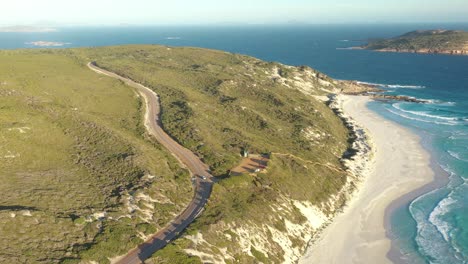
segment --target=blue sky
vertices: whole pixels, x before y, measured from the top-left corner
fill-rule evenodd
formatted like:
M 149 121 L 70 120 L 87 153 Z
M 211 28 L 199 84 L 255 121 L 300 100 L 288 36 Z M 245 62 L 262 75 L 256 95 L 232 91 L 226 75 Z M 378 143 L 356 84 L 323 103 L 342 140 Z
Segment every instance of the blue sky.
M 186 24 L 241 23 L 259 24 L 268 23 L 285 23 L 293 21 L 307 23 L 367 23 L 418 22 L 468 22 L 468 0 L 317 0 L 232 0 L 228 1 L 220 0 L 110 0 L 6 0 L 1 3 L 0 25 L 48 24 L 69 25 L 107 25 L 130 24 Z

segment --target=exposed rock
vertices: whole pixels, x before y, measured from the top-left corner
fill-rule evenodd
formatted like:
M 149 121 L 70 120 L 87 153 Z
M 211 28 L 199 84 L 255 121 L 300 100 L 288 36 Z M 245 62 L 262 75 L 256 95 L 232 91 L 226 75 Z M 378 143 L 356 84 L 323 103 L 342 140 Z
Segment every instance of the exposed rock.
M 340 93 L 351 95 L 357 95 L 374 93 L 386 91 L 381 89 L 377 87 L 377 85 L 355 81 L 339 81 L 339 85 L 341 89 Z
M 428 100 L 418 99 L 413 97 L 400 95 L 395 95 L 375 94 L 371 94 L 370 97 L 375 100 L 384 101 L 400 101 L 416 103 L 429 103 L 429 101 Z
M 384 101 L 401 101 L 417 103 L 429 103 L 429 100 L 418 99 L 413 97 L 401 95 L 392 95 L 384 94 L 385 90 L 379 88 L 379 85 L 359 82 L 360 81 L 340 81 L 341 86 L 342 88 L 340 93 L 350 95 L 359 95 L 368 96 L 375 100 Z

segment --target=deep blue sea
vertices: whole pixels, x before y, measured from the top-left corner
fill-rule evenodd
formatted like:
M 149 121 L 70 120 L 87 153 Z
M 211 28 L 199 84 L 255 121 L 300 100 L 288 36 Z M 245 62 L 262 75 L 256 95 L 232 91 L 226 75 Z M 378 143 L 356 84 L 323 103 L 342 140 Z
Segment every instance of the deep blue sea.
M 178 46 L 193 46 L 218 49 L 250 55 L 266 60 L 293 65 L 308 65 L 338 79 L 349 79 L 384 85 L 390 93 L 407 95 L 430 100 L 430 104 L 421 104 L 398 102 L 385 103 L 373 102 L 369 106 L 372 110 L 413 130 L 422 137 L 424 146 L 431 152 L 440 185 L 424 190 L 420 195 L 392 212 L 389 218 L 391 227 L 388 231 L 394 246 L 402 255 L 399 262 L 412 263 L 468 263 L 468 56 L 431 55 L 388 53 L 340 49 L 361 44 L 365 39 L 394 36 L 417 29 L 468 29 L 468 24 L 421 24 L 401 25 L 340 25 L 236 26 L 153 27 L 61 28 L 58 32 L 44 33 L 0 33 L 0 49 L 28 48 L 33 47 L 30 43 L 36 41 L 51 41 L 68 43 L 63 47 L 97 46 L 127 44 L 160 44 Z

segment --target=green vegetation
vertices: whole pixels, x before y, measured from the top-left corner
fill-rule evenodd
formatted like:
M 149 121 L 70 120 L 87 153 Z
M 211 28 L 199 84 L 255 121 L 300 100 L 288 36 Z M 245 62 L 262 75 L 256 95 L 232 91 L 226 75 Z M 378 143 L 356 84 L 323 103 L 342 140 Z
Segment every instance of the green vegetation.
M 265 255 L 259 247 L 251 246 L 249 255 L 239 249 L 239 236 L 229 229 L 247 223 L 253 226 L 269 225 L 281 232 L 287 229 L 287 223 L 301 225 L 307 220 L 289 199 L 309 202 L 331 213 L 336 209 L 326 202 L 331 195 L 337 195 L 348 178 L 339 160 L 348 146 L 348 133 L 341 121 L 323 102 L 310 95 L 322 96 L 338 88 L 339 83 L 307 67 L 290 67 L 275 63 L 264 62 L 251 57 L 204 49 L 141 46 L 132 46 L 52 50 L 0 51 L 0 119 L 1 201 L 0 208 L 1 262 L 58 263 L 76 263 L 82 260 L 94 260 L 103 263 L 109 262 L 108 258 L 123 254 L 142 240 L 142 236 L 153 233 L 170 220 L 192 196 L 188 174 L 166 150 L 147 136 L 141 121 L 142 102 L 129 87 L 119 81 L 96 74 L 86 67 L 87 62 L 96 61 L 99 66 L 148 86 L 160 95 L 162 108 L 162 122 L 165 129 L 174 139 L 197 154 L 220 179 L 204 212 L 190 227 L 187 234 L 202 232 L 204 239 L 217 247 L 211 249 L 213 254 L 222 255 L 221 248 L 233 256 L 228 262 L 255 263 L 268 260 L 275 263 L 282 261 L 284 252 L 270 237 L 272 252 Z M 240 162 L 243 148 L 253 153 L 270 153 L 271 159 L 266 172 L 255 175 L 229 176 L 229 170 Z M 200 263 L 200 258 L 189 255 L 185 250 L 194 246 L 187 238 L 182 238 L 156 253 L 152 260 L 158 263 Z M 305 246 L 303 241 L 291 236 L 295 248 Z M 281 204 L 286 206 L 282 212 L 271 211 Z M 344 198 L 338 195 L 338 204 L 343 204 Z
M 179 167 L 171 155 L 149 139 L 142 133 L 141 116 L 141 103 L 132 90 L 117 81 L 97 75 L 86 68 L 74 57 L 63 54 L 59 51 L 0 51 L 0 200 L 0 237 L 0 263 L 54 263 L 64 261 L 73 262 L 81 258 L 108 262 L 107 258 L 123 253 L 141 241 L 136 235 L 135 228 L 147 222 L 142 220 L 140 211 L 129 214 L 124 205 L 124 194 L 139 189 L 154 197 L 165 195 L 174 205 L 154 203 L 154 220 L 149 221 L 153 228 L 140 229 L 146 234 L 154 233 L 155 227 L 166 224 L 192 196 L 187 174 Z M 102 220 L 94 213 L 106 212 Z M 147 179 L 146 174 L 157 176 L 152 180 Z M 131 217 L 117 221 L 113 220 L 127 215 Z M 176 174 L 184 177 L 176 179 Z
M 164 264 L 175 264 L 173 263 L 182 264 L 200 264 L 203 262 L 197 257 L 191 256 L 182 251 L 181 248 L 187 247 L 188 241 L 178 240 L 166 246 L 163 251 L 159 251 L 154 254 L 153 259 L 153 263 Z
M 365 48 L 375 50 L 384 50 L 407 51 L 422 51 L 427 50 L 427 52 L 437 52 L 462 51 L 468 52 L 468 32 L 463 31 L 445 30 L 427 30 L 423 31 L 413 31 L 397 37 L 389 39 L 371 41 Z
M 240 251 L 237 238 L 230 242 L 218 232 L 229 232 L 230 226 L 248 223 L 252 226 L 270 224 L 282 233 L 285 229 L 284 219 L 299 225 L 307 221 L 297 208 L 280 213 L 273 213 L 272 208 L 284 202 L 284 197 L 301 201 L 308 201 L 331 213 L 344 202 L 344 197 L 338 196 L 337 204 L 326 204 L 330 196 L 338 193 L 346 181 L 346 175 L 339 160 L 347 147 L 348 132 L 339 119 L 324 103 L 304 94 L 323 95 L 328 93 L 322 89 L 335 89 L 339 83 L 307 67 L 288 67 L 275 63 L 268 63 L 250 57 L 223 52 L 191 48 L 172 48 L 157 46 L 126 46 L 95 49 L 85 49 L 73 50 L 77 55 L 91 57 L 100 66 L 141 83 L 157 92 L 161 98 L 163 127 L 173 138 L 200 156 L 211 168 L 216 176 L 226 176 L 228 170 L 239 163 L 241 151 L 246 147 L 253 153 L 271 153 L 270 165 L 265 174 L 224 177 L 214 187 L 212 195 L 204 213 L 190 226 L 187 234 L 196 234 L 200 231 L 213 247 L 203 248 L 216 255 L 223 255 L 218 248 L 224 248 L 240 263 L 255 263 L 264 259 L 254 248 L 253 258 Z M 193 246 L 183 237 L 180 242 L 158 252 L 156 262 L 160 262 L 162 256 L 168 256 Z M 268 257 L 273 263 L 282 262 L 284 253 L 279 245 L 270 238 L 270 242 L 274 249 Z M 289 237 L 296 248 L 304 247 L 305 242 L 294 237 Z M 299 77 L 299 84 L 294 81 Z
M 251 254 L 259 261 L 263 263 L 268 263 L 270 262 L 268 258 L 261 252 L 256 249 L 252 246 L 250 250 Z
M 249 222 L 253 225 L 270 224 L 283 232 L 286 227 L 278 222 L 283 218 L 300 225 L 306 220 L 299 210 L 285 211 L 281 214 L 275 214 L 271 208 L 283 202 L 284 197 L 313 203 L 332 213 L 335 208 L 329 208 L 326 202 L 332 194 L 337 194 L 346 181 L 346 175 L 339 160 L 347 147 L 347 132 L 340 119 L 323 103 L 292 86 L 310 84 L 308 94 L 322 95 L 327 93 L 322 89 L 334 89 L 336 84 L 332 79 L 307 67 L 294 68 L 275 63 L 268 63 L 246 56 L 195 48 L 171 48 L 159 46 L 126 46 L 95 49 L 84 49 L 74 50 L 78 57 L 85 56 L 92 58 L 99 66 L 127 77 L 151 88 L 160 95 L 162 107 L 162 122 L 165 129 L 174 139 L 200 156 L 211 168 L 215 175 L 223 176 L 241 161 L 240 152 L 246 147 L 253 153 L 272 153 L 272 158 L 266 174 L 233 176 L 224 178 L 215 186 L 205 212 L 190 227 L 188 233 L 195 234 L 200 230 L 206 240 L 215 246 L 212 253 L 222 255 L 218 248 L 226 248 L 240 263 L 253 263 L 264 260 L 254 249 L 254 259 L 239 250 L 237 242 L 229 242 L 217 233 L 228 230 L 230 225 Z M 270 238 L 274 251 L 267 257 L 273 262 L 280 262 L 284 258 L 282 249 Z M 180 252 L 191 247 L 187 239 L 181 239 L 183 245 L 172 245 Z M 172 255 L 173 247 L 160 250 L 158 256 Z M 305 243 L 294 240 L 298 248 L 303 247 Z M 302 78 L 302 83 L 294 83 L 296 77 Z M 338 205 L 344 203 L 344 197 L 339 197 Z
M 330 148 L 339 155 L 346 146 L 342 143 L 346 136 L 346 131 L 339 120 L 323 103 L 308 97 L 296 89 L 287 89 L 272 77 L 274 68 L 278 69 L 279 76 L 292 76 L 301 69 L 288 68 L 279 64 L 263 62 L 250 57 L 231 54 L 225 52 L 191 48 L 170 48 L 158 46 L 128 46 L 97 49 L 78 49 L 77 54 L 84 54 L 95 59 L 99 66 L 123 75 L 154 89 L 161 96 L 162 112 L 162 120 L 164 127 L 173 138 L 199 155 L 212 169 L 215 175 L 224 175 L 241 160 L 239 154 L 244 147 L 249 146 L 250 151 L 260 153 L 268 152 L 291 153 L 305 159 L 320 161 L 336 160 L 336 155 L 331 153 Z M 303 129 L 308 129 L 328 133 L 326 142 L 312 146 L 304 136 Z

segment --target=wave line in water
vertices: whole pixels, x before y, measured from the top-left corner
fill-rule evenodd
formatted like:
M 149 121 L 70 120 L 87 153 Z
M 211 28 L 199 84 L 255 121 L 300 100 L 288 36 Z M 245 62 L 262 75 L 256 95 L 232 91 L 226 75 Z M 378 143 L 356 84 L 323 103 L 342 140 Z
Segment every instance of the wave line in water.
M 367 82 L 359 81 L 356 83 L 360 84 L 377 86 L 385 88 L 398 89 L 422 89 L 426 88 L 425 86 L 417 85 L 411 85 L 393 84 L 386 84 Z
M 435 197 L 447 197 L 447 190 L 443 189 L 436 189 L 425 194 L 417 198 L 410 203 L 409 209 L 411 216 L 416 222 L 417 233 L 415 240 L 418 248 L 418 252 L 422 253 L 426 259 L 431 260 L 429 263 L 460 263 L 460 255 L 457 249 L 449 242 L 446 241 L 451 239 L 449 235 L 447 235 L 447 240 L 443 234 L 450 228 L 443 225 L 438 226 L 429 220 L 430 216 L 437 206 L 431 202 L 427 202 L 436 199 L 436 205 L 439 199 Z M 441 212 L 445 209 L 442 204 L 440 207 Z M 438 224 L 437 220 L 433 221 Z M 435 218 L 436 214 L 432 217 Z
M 468 162 L 468 160 L 467 159 L 463 159 L 460 155 L 460 154 L 450 150 L 448 150 L 447 153 L 452 157 L 460 161 Z
M 401 107 L 401 103 L 394 103 L 392 106 L 397 109 L 403 112 L 412 114 L 414 115 L 426 117 L 438 119 L 453 121 L 458 121 L 463 120 L 463 118 L 457 117 L 451 117 L 435 115 L 429 114 L 428 112 L 416 111 L 406 110 L 402 108 Z
M 428 219 L 436 228 L 443 237 L 446 242 L 451 243 L 450 233 L 453 228 L 448 222 L 443 219 L 444 216 L 451 211 L 451 205 L 453 205 L 457 202 L 451 197 L 451 193 L 447 197 L 441 200 L 430 214 Z
M 457 122 L 452 121 L 444 122 L 426 120 L 409 116 L 401 113 L 399 113 L 390 109 L 386 108 L 386 110 L 398 116 L 408 119 L 426 123 L 430 123 L 435 124 L 442 125 L 455 126 L 460 124 Z

